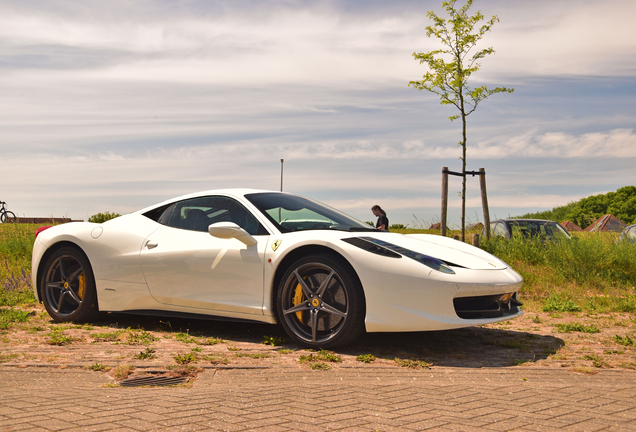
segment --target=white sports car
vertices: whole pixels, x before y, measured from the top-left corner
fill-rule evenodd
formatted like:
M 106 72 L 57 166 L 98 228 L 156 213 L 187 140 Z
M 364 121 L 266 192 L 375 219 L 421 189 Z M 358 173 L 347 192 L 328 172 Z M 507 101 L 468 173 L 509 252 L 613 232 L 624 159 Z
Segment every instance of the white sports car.
M 316 201 L 286 193 L 237 189 L 201 192 L 176 198 L 102 223 L 70 223 L 39 231 L 34 245 L 32 267 L 34 292 L 55 321 L 91 321 L 104 311 L 146 314 L 280 323 L 295 342 L 310 348 L 332 348 L 350 343 L 364 332 L 393 332 L 450 329 L 508 320 L 522 315 L 517 295 L 523 279 L 504 262 L 480 249 L 452 239 L 434 235 L 405 235 L 380 231 Z

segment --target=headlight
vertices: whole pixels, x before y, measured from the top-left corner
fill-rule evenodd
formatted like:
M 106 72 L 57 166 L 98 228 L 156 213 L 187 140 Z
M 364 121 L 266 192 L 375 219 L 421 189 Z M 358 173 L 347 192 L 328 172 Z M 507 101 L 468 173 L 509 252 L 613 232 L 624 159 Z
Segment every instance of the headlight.
M 446 263 L 433 257 L 404 248 L 385 241 L 370 237 L 356 237 L 354 238 L 343 239 L 343 241 L 368 251 L 376 254 L 398 258 L 402 256 L 408 257 L 437 271 L 448 274 L 456 274 Z

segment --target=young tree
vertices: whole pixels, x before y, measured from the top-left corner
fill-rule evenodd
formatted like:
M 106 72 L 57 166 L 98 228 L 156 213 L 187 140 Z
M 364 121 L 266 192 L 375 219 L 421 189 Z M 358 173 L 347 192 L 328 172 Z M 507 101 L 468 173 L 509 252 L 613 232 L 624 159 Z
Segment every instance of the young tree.
M 466 150 L 467 146 L 466 117 L 475 111 L 479 103 L 495 93 L 512 93 L 515 89 L 502 87 L 489 89 L 485 86 L 471 88 L 468 84 L 468 80 L 480 67 L 479 60 L 495 52 L 492 47 L 479 50 L 469 57 L 478 42 L 499 19 L 496 15 L 479 27 L 478 23 L 485 18 L 478 10 L 472 17 L 468 14 L 474 0 L 469 0 L 458 10 L 455 6 L 457 0 L 452 0 L 441 3 L 449 16 L 448 20 L 439 17 L 431 10 L 427 15 L 435 24 L 426 27 L 428 37 L 434 36 L 442 43 L 442 49 L 426 52 L 413 53 L 414 58 L 429 67 L 422 80 L 409 82 L 409 86 L 419 90 L 425 90 L 439 95 L 441 105 L 453 105 L 459 110 L 459 114 L 448 118 L 452 121 L 461 117 L 462 123 L 462 140 L 458 143 L 462 148 L 462 170 L 463 178 L 461 195 L 462 199 L 462 241 L 465 241 L 466 165 Z

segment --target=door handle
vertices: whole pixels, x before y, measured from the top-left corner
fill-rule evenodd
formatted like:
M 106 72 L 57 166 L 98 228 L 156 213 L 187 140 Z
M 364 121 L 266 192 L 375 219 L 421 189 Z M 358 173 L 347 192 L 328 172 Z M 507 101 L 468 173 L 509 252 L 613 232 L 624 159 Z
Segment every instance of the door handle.
M 151 249 L 152 249 L 158 246 L 158 244 L 157 242 L 149 241 L 146 244 L 146 248 Z

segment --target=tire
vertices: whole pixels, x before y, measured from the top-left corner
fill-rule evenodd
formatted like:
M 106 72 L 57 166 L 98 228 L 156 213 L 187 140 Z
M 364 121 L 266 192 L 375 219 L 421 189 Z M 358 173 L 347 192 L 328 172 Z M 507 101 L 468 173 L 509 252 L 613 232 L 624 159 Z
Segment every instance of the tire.
M 5 213 L 6 212 L 0 212 L 0 223 L 5 223 L 7 217 Z
M 305 347 L 326 349 L 350 344 L 364 332 L 365 302 L 363 289 L 355 272 L 343 258 L 327 254 L 316 254 L 299 259 L 288 268 L 281 280 L 277 294 L 277 310 L 280 321 L 288 335 L 297 343 Z
M 17 219 L 14 213 L 10 211 L 6 211 L 5 215 L 5 220 L 7 220 L 15 223 Z
M 63 247 L 54 252 L 47 260 L 42 275 L 40 284 L 44 306 L 49 314 L 55 322 L 80 322 L 93 321 L 99 317 L 94 276 L 89 262 L 85 255 L 76 248 L 72 247 Z

